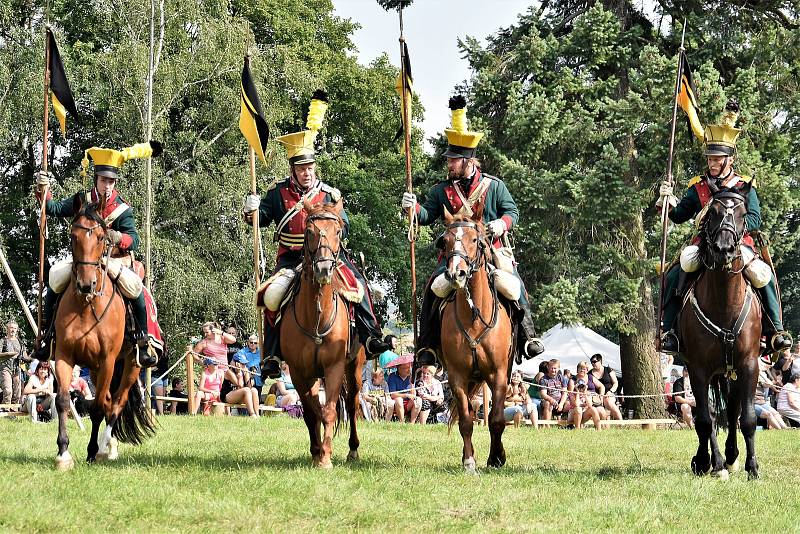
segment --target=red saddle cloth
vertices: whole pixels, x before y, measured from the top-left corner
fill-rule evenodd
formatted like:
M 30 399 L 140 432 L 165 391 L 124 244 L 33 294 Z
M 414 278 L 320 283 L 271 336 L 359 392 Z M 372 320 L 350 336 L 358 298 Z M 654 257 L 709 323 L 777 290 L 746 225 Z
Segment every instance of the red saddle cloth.
M 164 348 L 164 343 L 160 327 L 158 323 L 157 314 L 157 308 L 153 296 L 145 285 L 143 288 L 147 313 L 147 326 L 148 336 L 153 347 L 159 353 L 159 357 L 163 354 Z

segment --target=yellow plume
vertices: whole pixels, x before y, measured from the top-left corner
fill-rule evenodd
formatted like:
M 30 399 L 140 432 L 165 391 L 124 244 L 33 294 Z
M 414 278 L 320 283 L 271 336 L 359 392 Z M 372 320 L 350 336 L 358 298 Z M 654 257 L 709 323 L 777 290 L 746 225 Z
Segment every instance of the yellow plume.
M 306 124 L 306 128 L 315 132 L 321 129 L 325 114 L 328 107 L 327 93 L 322 90 L 317 90 L 312 97 L 310 105 Z

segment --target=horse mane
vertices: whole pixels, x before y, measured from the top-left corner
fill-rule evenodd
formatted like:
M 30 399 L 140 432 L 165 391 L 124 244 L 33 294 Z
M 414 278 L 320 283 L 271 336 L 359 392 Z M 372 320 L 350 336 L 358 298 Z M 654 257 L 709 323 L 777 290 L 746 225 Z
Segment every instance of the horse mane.
M 339 203 L 328 203 L 320 202 L 314 203 L 306 202 L 304 205 L 304 209 L 308 215 L 307 219 L 312 217 L 321 213 L 329 213 L 334 215 L 341 221 L 341 217 L 337 209 L 339 207 Z

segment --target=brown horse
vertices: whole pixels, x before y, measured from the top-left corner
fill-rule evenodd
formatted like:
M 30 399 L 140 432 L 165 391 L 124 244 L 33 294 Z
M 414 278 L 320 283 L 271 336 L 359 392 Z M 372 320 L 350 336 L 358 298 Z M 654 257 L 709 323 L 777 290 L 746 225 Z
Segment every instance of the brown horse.
M 754 399 L 759 371 L 758 362 L 761 331 L 761 308 L 743 274 L 741 248 L 746 228 L 745 217 L 747 209 L 744 197 L 736 192 L 724 190 L 714 195 L 710 201 L 701 232 L 700 253 L 706 268 L 690 291 L 680 315 L 680 328 L 685 344 L 685 357 L 696 402 L 695 425 L 699 443 L 698 450 L 691 462 L 692 471 L 698 475 L 709 472 L 726 480 L 729 470 L 738 470 L 737 420 L 746 444 L 746 470 L 750 478 L 758 477 L 758 467 L 755 454 L 755 425 Z M 722 402 L 718 402 L 713 416 L 709 404 L 709 387 L 713 388 L 716 400 L 722 401 L 721 395 L 727 390 L 727 436 L 724 462 L 717 443 L 715 424 L 722 411 Z
M 106 239 L 107 231 L 106 223 L 101 216 L 105 199 L 98 204 L 84 204 L 78 194 L 74 211 L 76 215 L 72 222 L 70 239 L 73 262 L 71 280 L 61 299 L 55 319 L 55 370 L 58 383 L 56 402 L 59 419 L 57 468 L 64 470 L 72 469 L 74 462 L 68 450 L 69 440 L 66 427 L 70 404 L 69 388 L 74 364 L 89 368 L 96 392 L 90 411 L 92 429 L 87 451 L 87 462 L 93 462 L 97 459 L 115 459 L 117 455 L 116 441 L 137 444 L 155 431 L 149 411 L 144 405 L 137 382 L 139 367 L 134 364 L 131 345 L 124 342 L 125 320 L 125 305 L 116 285 L 108 275 L 104 260 L 108 258 L 110 246 Z M 105 417 L 106 429 L 98 446 L 99 424 Z
M 357 460 L 359 443 L 356 427 L 356 410 L 362 366 L 365 360 L 364 348 L 351 335 L 348 305 L 340 294 L 339 281 L 335 272 L 343 252 L 341 242 L 344 224 L 340 215 L 342 204 L 341 200 L 335 204 L 305 204 L 303 209 L 307 212 L 301 280 L 298 291 L 293 301 L 284 311 L 280 327 L 281 351 L 290 367 L 293 384 L 299 394 L 303 408 L 303 416 L 309 432 L 313 466 L 332 469 L 332 438 L 342 416 L 341 412 L 340 395 L 344 398 L 350 429 L 348 460 Z M 325 406 L 320 405 L 318 378 L 324 378 Z M 322 423 L 323 435 L 319 434 Z
M 501 439 L 505 426 L 503 411 L 507 390 L 512 352 L 512 325 L 506 309 L 501 305 L 494 284 L 490 285 L 487 266 L 491 252 L 491 245 L 485 234 L 482 219 L 483 206 L 479 205 L 474 211 L 474 220 L 464 216 L 455 216 L 445 213 L 444 221 L 447 227 L 444 236 L 444 248 L 447 262 L 445 276 L 455 288 L 455 294 L 445 306 L 441 323 L 441 342 L 444 364 L 447 370 L 460 432 L 464 442 L 462 464 L 467 472 L 475 473 L 476 466 L 472 442 L 473 420 L 469 401 L 484 380 L 489 386 L 494 400 L 489 417 L 491 443 L 487 466 L 500 467 L 505 464 L 506 458 Z M 490 399 L 484 399 L 485 407 Z

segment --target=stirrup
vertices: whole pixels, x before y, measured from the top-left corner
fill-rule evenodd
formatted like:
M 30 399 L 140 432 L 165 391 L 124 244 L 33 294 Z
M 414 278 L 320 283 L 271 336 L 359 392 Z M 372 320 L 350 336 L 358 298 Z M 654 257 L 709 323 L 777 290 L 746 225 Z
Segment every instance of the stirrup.
M 668 354 L 678 354 L 680 351 L 680 342 L 677 336 L 673 330 L 668 330 L 662 335 L 661 340 L 661 352 Z
M 382 353 L 392 348 L 388 343 L 385 343 L 382 339 L 375 337 L 369 337 L 364 344 L 366 351 L 367 355 L 367 359 L 371 360 L 376 358 Z
M 523 354 L 526 359 L 530 359 L 541 354 L 545 351 L 545 347 L 541 339 L 533 337 L 527 340 L 524 345 L 523 350 Z
M 773 335 L 768 337 L 769 340 L 768 347 L 771 353 L 777 353 L 791 348 L 793 341 L 792 336 L 786 331 L 776 331 Z M 776 344 L 781 341 L 780 345 Z
M 154 348 L 150 342 L 149 337 L 146 332 L 140 331 L 135 333 L 132 335 L 135 354 L 134 362 L 139 367 L 144 368 L 153 367 L 158 363 L 158 358 Z
M 415 363 L 421 366 L 436 365 L 438 358 L 436 353 L 433 349 L 425 347 L 416 352 L 415 357 Z

